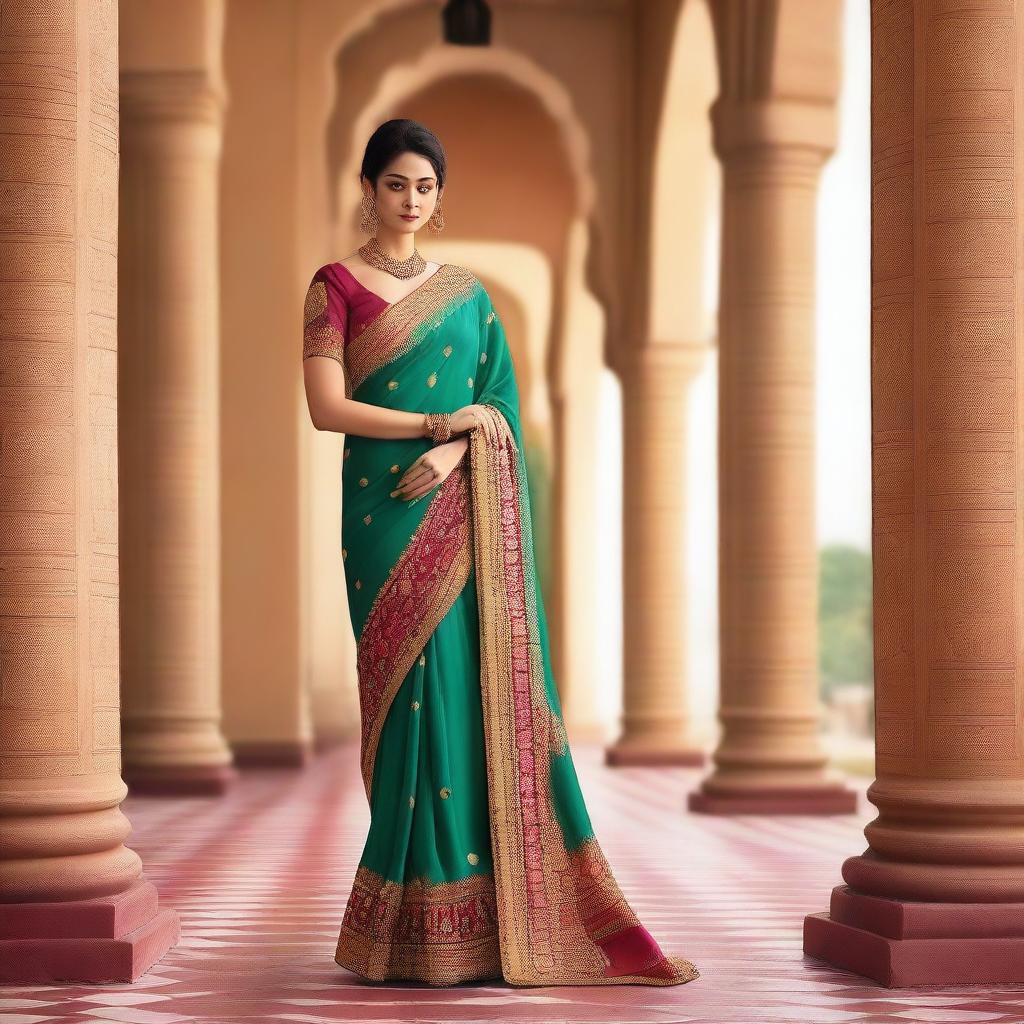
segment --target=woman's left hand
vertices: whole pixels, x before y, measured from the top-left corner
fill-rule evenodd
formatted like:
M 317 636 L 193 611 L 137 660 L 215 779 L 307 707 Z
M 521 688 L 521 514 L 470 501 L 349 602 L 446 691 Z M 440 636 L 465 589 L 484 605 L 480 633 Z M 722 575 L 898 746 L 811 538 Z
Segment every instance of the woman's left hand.
M 469 442 L 468 436 L 461 435 L 447 442 L 436 445 L 425 452 L 411 464 L 399 480 L 395 490 L 391 492 L 391 497 L 399 497 L 404 500 L 410 500 L 420 497 L 442 483 L 459 462 L 465 453 Z

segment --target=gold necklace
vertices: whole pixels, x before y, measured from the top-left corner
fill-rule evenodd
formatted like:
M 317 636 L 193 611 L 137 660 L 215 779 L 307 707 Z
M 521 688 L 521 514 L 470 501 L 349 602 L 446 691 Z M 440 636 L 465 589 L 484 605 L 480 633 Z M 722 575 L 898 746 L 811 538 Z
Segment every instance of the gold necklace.
M 392 257 L 382 250 L 375 235 L 370 237 L 357 251 L 362 258 L 370 265 L 383 270 L 398 278 L 405 279 L 410 278 L 422 273 L 426 269 L 427 263 L 416 248 L 406 260 L 398 260 Z

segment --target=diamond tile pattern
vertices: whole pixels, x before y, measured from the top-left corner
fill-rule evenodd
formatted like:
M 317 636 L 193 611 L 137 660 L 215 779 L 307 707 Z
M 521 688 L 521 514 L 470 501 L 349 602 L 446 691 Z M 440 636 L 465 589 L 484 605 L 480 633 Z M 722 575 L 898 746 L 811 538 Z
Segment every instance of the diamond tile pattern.
M 142 1024 L 261 1022 L 392 1022 L 477 1021 L 737 1024 L 861 1022 L 868 1024 L 1024 1021 L 1024 987 L 890 990 L 803 956 L 801 945 L 803 915 L 824 910 L 844 858 L 865 849 L 862 827 L 875 815 L 860 783 L 860 811 L 845 817 L 718 817 L 687 813 L 684 796 L 701 778 L 701 769 L 606 768 L 598 748 L 574 742 L 573 753 L 595 829 L 628 899 L 666 951 L 694 960 L 702 977 L 680 987 L 606 986 L 520 989 L 494 982 L 435 989 L 412 982 L 366 982 L 333 963 L 334 943 L 369 821 L 353 745 L 322 754 L 304 771 L 247 771 L 225 797 L 165 798 L 130 796 L 124 806 L 135 828 L 129 844 L 139 851 L 164 903 L 181 911 L 183 940 L 146 975 L 131 986 L 0 986 L 0 1024 L 55 1022 Z

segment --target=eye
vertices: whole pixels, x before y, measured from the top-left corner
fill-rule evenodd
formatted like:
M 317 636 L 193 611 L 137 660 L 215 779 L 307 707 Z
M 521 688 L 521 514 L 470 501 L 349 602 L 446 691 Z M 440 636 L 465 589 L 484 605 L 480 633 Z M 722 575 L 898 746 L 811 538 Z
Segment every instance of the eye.
M 389 184 L 391 185 L 398 188 L 403 188 L 402 183 L 395 181 L 394 181 Z

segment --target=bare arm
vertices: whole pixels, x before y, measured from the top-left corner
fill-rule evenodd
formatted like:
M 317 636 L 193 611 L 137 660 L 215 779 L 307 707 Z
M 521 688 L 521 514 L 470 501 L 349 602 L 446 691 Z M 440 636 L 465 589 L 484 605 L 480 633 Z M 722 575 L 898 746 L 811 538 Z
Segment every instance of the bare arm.
M 303 360 L 304 380 L 307 403 L 313 425 L 317 429 L 374 438 L 409 438 L 430 436 L 425 413 L 388 409 L 369 403 L 356 401 L 345 396 L 344 370 L 340 362 L 331 357 L 311 356 Z

